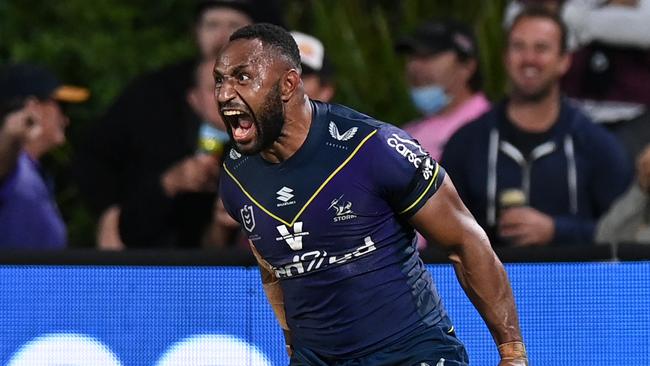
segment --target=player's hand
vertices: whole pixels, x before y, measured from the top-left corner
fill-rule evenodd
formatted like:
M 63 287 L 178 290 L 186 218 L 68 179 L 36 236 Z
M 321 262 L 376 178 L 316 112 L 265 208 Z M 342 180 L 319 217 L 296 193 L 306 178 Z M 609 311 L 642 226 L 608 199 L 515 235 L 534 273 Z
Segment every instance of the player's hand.
M 284 336 L 285 340 L 285 345 L 286 351 L 290 359 L 293 355 L 293 350 L 291 334 L 290 330 L 287 330 L 283 329 Z
M 531 207 L 516 207 L 512 208 L 504 209 L 501 213 L 498 225 L 498 235 L 506 239 L 511 243 L 516 246 L 544 245 L 549 243 L 553 238 L 555 231 L 554 221 L 551 217 Z
M 181 192 L 214 192 L 217 188 L 217 181 L 219 170 L 218 159 L 213 156 L 205 154 L 199 154 L 185 159 L 174 165 L 165 172 L 162 177 L 161 182 L 165 192 L 168 196 L 172 197 Z

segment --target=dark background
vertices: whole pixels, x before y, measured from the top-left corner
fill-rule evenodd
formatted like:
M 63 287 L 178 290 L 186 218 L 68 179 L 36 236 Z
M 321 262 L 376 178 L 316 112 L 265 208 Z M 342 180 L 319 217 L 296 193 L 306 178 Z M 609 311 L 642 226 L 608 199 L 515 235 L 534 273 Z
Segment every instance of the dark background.
M 68 131 L 69 143 L 52 154 L 44 163 L 54 173 L 57 184 L 57 199 L 69 228 L 70 247 L 91 247 L 94 242 L 94 220 L 81 200 L 69 170 L 72 157 L 84 131 L 103 113 L 129 80 L 144 72 L 195 54 L 191 25 L 194 0 L 67 0 L 63 1 L 27 0 L 0 0 L 0 63 L 27 61 L 48 66 L 66 82 L 86 86 L 93 92 L 90 101 L 82 105 L 70 107 L 68 113 L 72 121 Z M 428 19 L 448 17 L 466 21 L 474 27 L 480 47 L 481 65 L 487 93 L 491 98 L 500 98 L 504 89 L 504 75 L 501 65 L 503 35 L 501 23 L 505 0 L 411 0 L 405 1 L 383 0 L 283 0 L 285 19 L 290 28 L 313 34 L 321 39 L 337 71 L 338 92 L 335 100 L 385 121 L 400 125 L 416 117 L 405 87 L 403 73 L 403 60 L 392 51 L 395 39 L 411 30 L 420 22 Z

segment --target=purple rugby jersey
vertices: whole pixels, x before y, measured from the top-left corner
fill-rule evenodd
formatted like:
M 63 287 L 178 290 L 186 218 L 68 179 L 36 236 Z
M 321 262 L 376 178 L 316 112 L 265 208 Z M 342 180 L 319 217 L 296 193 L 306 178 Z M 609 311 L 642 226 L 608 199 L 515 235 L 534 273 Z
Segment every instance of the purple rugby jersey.
M 264 259 L 269 262 L 280 281 L 284 296 L 287 319 L 295 343 L 330 357 L 356 357 L 378 350 L 423 325 L 435 326 L 446 314 L 432 280 L 417 253 L 414 229 L 406 222 L 439 188 L 445 175 L 444 170 L 407 134 L 401 130 L 345 107 L 313 101 L 313 121 L 305 143 L 290 159 L 278 164 L 268 163 L 258 155 L 244 156 L 232 149 L 224 164 L 220 194 L 229 213 L 241 223 L 244 230 Z

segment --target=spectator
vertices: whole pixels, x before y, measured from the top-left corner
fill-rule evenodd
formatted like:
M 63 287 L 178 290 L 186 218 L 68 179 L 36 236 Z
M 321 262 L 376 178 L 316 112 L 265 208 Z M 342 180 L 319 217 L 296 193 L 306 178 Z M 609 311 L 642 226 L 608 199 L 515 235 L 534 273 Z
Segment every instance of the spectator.
M 602 123 L 616 135 L 627 150 L 631 160 L 637 157 L 650 138 L 650 114 L 647 107 L 650 103 L 650 52 L 650 0 L 571 0 L 563 1 L 553 0 L 554 6 L 568 25 L 570 37 L 570 49 L 574 51 L 572 65 L 563 81 L 563 88 L 567 95 L 579 101 L 581 106 L 595 122 Z M 506 18 L 511 19 L 521 8 L 521 1 L 514 1 L 509 5 Z
M 406 55 L 406 75 L 408 84 L 411 89 L 411 97 L 416 107 L 423 115 L 423 119 L 407 124 L 405 128 L 430 154 L 434 159 L 439 160 L 446 142 L 459 128 L 478 117 L 489 109 L 489 102 L 481 91 L 481 76 L 478 65 L 478 52 L 474 35 L 470 28 L 464 24 L 453 21 L 438 21 L 422 24 L 411 36 L 404 38 L 397 43 L 396 50 Z
M 512 89 L 508 98 L 476 121 L 462 128 L 450 139 L 442 159 L 461 196 L 476 218 L 499 242 L 514 245 L 587 244 L 593 242 L 596 221 L 629 184 L 631 172 L 622 148 L 608 132 L 593 123 L 575 107 L 561 96 L 559 80 L 569 67 L 570 57 L 567 52 L 565 27 L 557 15 L 540 7 L 529 7 L 519 14 L 507 34 L 507 45 L 505 53 L 505 66 Z M 515 203 L 509 202 L 514 188 L 524 198 Z
M 38 160 L 51 150 L 65 143 L 65 128 L 69 121 L 63 112 L 61 102 L 82 102 L 90 96 L 86 89 L 62 85 L 56 77 L 48 71 L 35 65 L 25 64 L 17 64 L 4 67 L 0 74 L 0 249 L 63 249 L 67 243 L 66 227 L 57 207 L 50 184 Z
M 596 241 L 599 243 L 641 243 L 650 244 L 650 145 L 647 145 L 645 149 L 639 154 L 636 165 L 637 171 L 637 177 L 626 193 L 615 202 L 607 213 L 599 221 L 596 233 Z
M 216 160 L 208 156 L 196 155 L 199 132 L 202 120 L 188 103 L 187 91 L 191 86 L 197 61 L 193 59 L 175 64 L 139 78 L 129 85 L 103 118 L 90 130 L 77 164 L 80 186 L 92 208 L 99 215 L 97 237 L 99 249 L 120 249 L 124 247 L 161 247 L 190 248 L 199 246 L 206 226 L 211 221 L 216 185 L 212 180 L 215 176 Z M 279 22 L 277 4 L 273 1 L 231 0 L 227 1 L 201 1 L 197 4 L 194 30 L 199 51 L 199 61 L 212 62 L 233 31 L 242 26 L 257 21 Z
M 301 60 L 302 76 L 301 76 L 307 96 L 311 99 L 327 102 L 331 101 L 335 95 L 334 72 L 333 68 L 329 60 L 326 56 L 324 47 L 321 41 L 310 35 L 295 31 L 291 33 L 299 48 Z

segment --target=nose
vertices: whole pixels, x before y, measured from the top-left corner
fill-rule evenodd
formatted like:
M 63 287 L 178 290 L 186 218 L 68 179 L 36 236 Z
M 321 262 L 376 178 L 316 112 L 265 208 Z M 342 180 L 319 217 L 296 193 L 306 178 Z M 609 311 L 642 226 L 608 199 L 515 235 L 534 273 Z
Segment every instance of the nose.
M 217 102 L 218 104 L 227 102 L 233 99 L 237 94 L 234 87 L 232 78 L 224 78 L 221 85 L 217 87 L 215 91 Z

